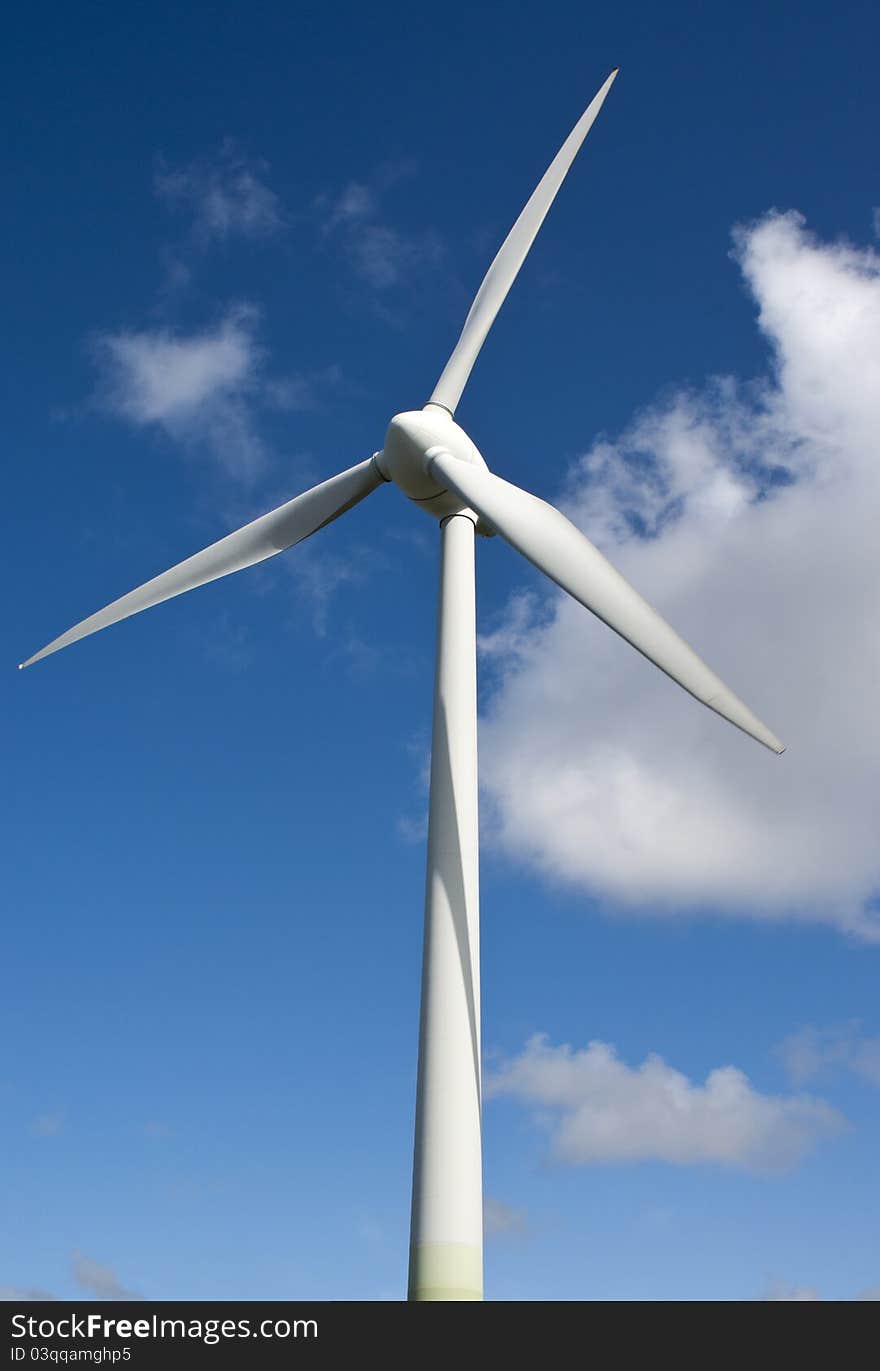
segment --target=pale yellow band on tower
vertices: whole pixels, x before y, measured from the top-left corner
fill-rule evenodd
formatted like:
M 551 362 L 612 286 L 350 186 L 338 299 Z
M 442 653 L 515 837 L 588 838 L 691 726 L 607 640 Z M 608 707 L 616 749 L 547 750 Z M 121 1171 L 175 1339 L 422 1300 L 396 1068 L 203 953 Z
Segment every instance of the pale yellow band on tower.
M 408 1299 L 415 1301 L 479 1301 L 483 1299 L 482 1280 L 482 1254 L 479 1247 L 465 1244 L 451 1243 L 426 1243 L 414 1245 L 411 1251 L 409 1292 Z

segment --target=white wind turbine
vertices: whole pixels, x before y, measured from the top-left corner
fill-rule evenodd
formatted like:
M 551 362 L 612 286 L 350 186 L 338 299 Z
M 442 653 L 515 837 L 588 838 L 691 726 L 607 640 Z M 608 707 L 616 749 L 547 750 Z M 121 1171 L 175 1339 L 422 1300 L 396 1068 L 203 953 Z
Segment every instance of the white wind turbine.
M 387 430 L 383 450 L 241 528 L 83 620 L 21 664 L 26 666 L 107 626 L 186 591 L 262 561 L 297 544 L 356 505 L 383 483 L 394 482 L 408 498 L 441 522 L 441 554 L 433 722 L 409 1282 L 411 1300 L 478 1300 L 482 1298 L 482 1202 L 474 536 L 497 534 L 692 695 L 777 754 L 784 746 L 558 510 L 491 473 L 478 449 L 452 417 L 476 357 L 557 192 L 618 73 L 615 68 L 570 133 L 511 230 L 483 280 L 449 361 L 424 409 L 395 414 Z

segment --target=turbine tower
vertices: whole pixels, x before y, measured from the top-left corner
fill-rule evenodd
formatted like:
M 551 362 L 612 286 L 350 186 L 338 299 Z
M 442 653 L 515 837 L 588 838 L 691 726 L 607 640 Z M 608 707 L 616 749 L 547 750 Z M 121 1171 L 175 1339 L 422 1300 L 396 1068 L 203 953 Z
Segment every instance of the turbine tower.
M 441 525 L 441 554 L 434 697 L 409 1280 L 410 1300 L 482 1300 L 482 1202 L 476 674 L 474 561 L 475 535 L 498 535 L 693 696 L 777 754 L 784 746 L 558 510 L 491 473 L 475 445 L 453 417 L 481 346 L 582 143 L 594 121 L 618 72 L 614 69 L 573 128 L 516 221 L 481 284 L 456 345 L 426 406 L 393 416 L 381 451 L 236 531 L 105 607 L 49 643 L 21 665 L 28 665 L 96 631 L 179 594 L 260 562 L 293 546 L 342 515 L 384 483 L 392 483 Z

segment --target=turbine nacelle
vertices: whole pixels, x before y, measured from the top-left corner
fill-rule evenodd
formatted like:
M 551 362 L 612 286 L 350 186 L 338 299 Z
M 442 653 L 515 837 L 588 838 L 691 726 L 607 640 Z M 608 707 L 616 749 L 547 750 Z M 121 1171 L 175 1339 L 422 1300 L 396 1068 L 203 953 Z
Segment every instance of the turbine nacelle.
M 440 520 L 467 508 L 461 498 L 435 477 L 431 469 L 431 457 L 434 450 L 442 451 L 467 464 L 488 470 L 486 462 L 473 442 L 444 407 L 429 402 L 422 410 L 401 412 L 393 417 L 386 433 L 384 449 L 376 458 L 377 466 L 385 479 L 396 484 L 409 499 Z M 490 532 L 484 526 L 478 532 Z

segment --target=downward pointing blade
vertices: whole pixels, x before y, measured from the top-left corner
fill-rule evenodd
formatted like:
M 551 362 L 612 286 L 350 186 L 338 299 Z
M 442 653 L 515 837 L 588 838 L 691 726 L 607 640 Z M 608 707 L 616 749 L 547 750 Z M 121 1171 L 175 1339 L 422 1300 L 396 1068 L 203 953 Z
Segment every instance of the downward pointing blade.
M 784 745 L 733 692 L 728 689 L 687 644 L 635 590 L 575 526 L 554 507 L 481 468 L 462 461 L 440 448 L 429 451 L 429 467 L 435 478 L 450 489 L 519 552 L 702 703 L 778 754 L 784 751 Z
M 471 307 L 458 342 L 435 388 L 430 401 L 454 412 L 483 342 L 524 261 L 562 182 L 593 123 L 618 72 L 615 67 L 562 146 L 521 213 L 487 272 Z
M 25 667 L 101 629 L 189 590 L 260 562 L 300 542 L 341 515 L 384 482 L 372 458 L 335 476 L 234 532 L 118 599 L 61 635 L 20 665 Z

